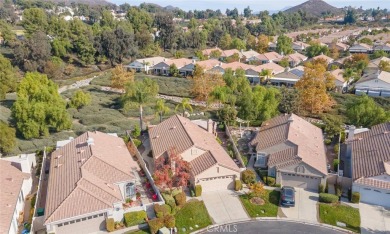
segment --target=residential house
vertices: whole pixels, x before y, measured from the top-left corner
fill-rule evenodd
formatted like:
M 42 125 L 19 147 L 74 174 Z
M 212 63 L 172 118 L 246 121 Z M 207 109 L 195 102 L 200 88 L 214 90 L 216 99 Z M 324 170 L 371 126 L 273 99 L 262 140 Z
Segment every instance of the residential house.
M 390 97 L 390 72 L 382 71 L 377 70 L 379 71 L 371 73 L 366 74 L 355 83 L 355 94 L 359 95 L 364 94 L 366 94 L 370 96 L 375 96 Z
M 347 145 L 350 149 L 352 165 L 352 192 L 360 192 L 360 202 L 383 206 L 390 207 L 390 122 L 385 123 L 373 126 L 370 130 L 361 133 L 355 134 L 353 128 L 349 131 Z
M 249 58 L 254 57 L 260 55 L 259 53 L 251 49 L 247 51 L 245 51 L 241 50 L 240 53 L 240 54 L 243 59 L 243 60 L 247 61 L 248 59 Z
M 128 65 L 124 66 L 126 68 L 135 70 L 137 72 L 144 72 L 149 73 L 149 72 L 153 66 L 162 62 L 166 62 L 170 60 L 163 57 L 158 56 L 156 57 L 152 57 L 148 58 L 138 59 L 134 61 Z
M 334 62 L 334 59 L 330 57 L 323 54 L 316 56 L 311 59 L 314 60 L 320 59 L 325 60 L 327 65 L 328 65 Z
M 384 44 L 374 45 L 373 49 L 374 53 L 376 51 L 383 51 L 387 53 L 390 53 L 390 44 L 388 43 Z
M 276 183 L 282 186 L 290 186 L 314 191 L 318 191 L 319 185 L 325 186 L 328 172 L 327 171 L 326 157 L 325 148 L 323 140 L 322 130 L 309 122 L 294 114 L 284 114 L 262 123 L 262 124 L 254 139 L 250 143 L 254 151 L 253 157 L 256 157 L 254 167 L 268 170 L 268 176 L 276 177 Z
M 96 132 L 87 132 L 74 139 L 70 139 L 68 143 L 51 153 L 45 208 L 44 211 L 44 223 L 47 233 L 65 234 L 70 233 L 96 233 L 101 231 L 105 231 L 105 218 L 113 218 L 115 222 L 120 222 L 123 218 L 124 213 L 131 211 L 143 210 L 141 204 L 135 207 L 127 208 L 123 205 L 127 199 L 131 199 L 136 202 L 136 191 L 142 192 L 140 184 L 140 178 L 138 174 L 140 167 L 129 152 L 126 145 L 123 140 L 114 134 L 108 134 L 94 131 Z
M 292 45 L 293 50 L 298 52 L 301 53 L 305 51 L 310 45 L 303 42 L 297 41 L 295 42 L 293 42 Z
M 371 53 L 373 48 L 372 47 L 372 46 L 362 43 L 357 43 L 355 44 L 349 48 L 349 52 L 352 53 Z
M 345 70 L 343 69 L 336 69 L 330 72 L 335 78 L 335 84 L 337 91 L 342 92 L 347 92 L 348 90 L 348 85 L 349 83 L 344 79 L 343 74 Z
M 333 47 L 331 46 L 335 46 L 338 51 L 343 52 L 348 50 L 349 46 L 346 44 L 339 42 L 335 43 L 336 44 L 332 43 L 329 43 L 327 44 L 330 49 Z
M 32 174 L 32 167 L 36 166 L 35 154 L 24 154 L 19 156 L 2 158 L 0 160 L 0 204 L 1 210 L 0 229 L 1 233 L 15 234 L 19 233 L 18 228 L 24 221 L 28 222 L 28 220 L 23 220 L 26 198 L 32 190 L 33 183 Z
M 259 64 L 259 65 L 273 62 L 278 59 L 280 59 L 284 57 L 276 52 L 269 52 L 267 53 L 261 54 L 247 58 L 246 62 L 252 63 Z
M 277 43 L 275 42 L 276 43 L 272 42 L 269 42 L 268 49 L 271 51 L 276 51 L 277 47 Z
M 235 49 L 231 49 L 229 50 L 223 50 L 221 56 L 221 60 L 225 60 L 229 57 L 233 56 L 234 54 L 238 54 L 239 56 L 240 61 L 243 57 L 243 56 L 240 52 L 239 50 Z
M 346 57 L 345 57 L 335 60 L 330 64 L 329 64 L 330 66 L 334 65 L 340 68 L 343 68 L 344 66 L 344 64 L 345 60 L 346 60 L 352 57 L 351 55 Z
M 275 63 L 271 62 L 272 63 L 268 63 L 264 64 L 254 67 L 249 68 L 245 71 L 246 75 L 246 76 L 249 80 L 251 84 L 259 84 L 260 82 L 260 73 L 264 70 L 270 70 L 272 74 L 272 76 L 276 74 L 278 74 L 284 71 L 286 69 L 282 67 Z
M 381 57 L 381 58 L 374 59 L 370 61 L 365 70 L 365 73 L 376 72 L 381 69 L 379 67 L 379 66 L 381 62 L 381 61 L 390 63 L 390 58 L 385 57 Z
M 299 65 L 301 63 L 307 60 L 309 58 L 297 52 L 295 52 L 295 53 L 284 56 L 281 58 L 275 59 L 274 62 L 279 63 L 281 60 L 286 59 L 288 60 L 290 68 L 291 67 L 295 67 Z
M 207 59 L 209 60 L 199 61 L 195 61 L 192 63 L 188 64 L 183 67 L 179 69 L 180 73 L 188 75 L 192 75 L 195 68 L 195 66 L 201 66 L 204 70 L 204 72 L 212 70 L 214 67 L 218 66 L 222 66 L 223 63 L 216 59 Z
M 210 57 L 213 51 L 217 51 L 221 53 L 222 56 L 223 49 L 222 51 L 220 48 L 216 47 L 214 48 L 213 48 L 202 50 L 202 54 L 208 58 L 212 58 Z M 214 59 L 218 59 L 220 58 L 216 58 Z
M 194 60 L 189 59 L 185 58 L 181 58 L 179 59 L 174 59 L 165 61 L 158 63 L 152 67 L 153 71 L 154 74 L 165 75 L 170 75 L 169 73 L 169 69 L 172 64 L 175 64 L 176 66 L 179 70 L 185 66 L 189 64 L 194 63 Z M 189 71 L 185 70 L 186 71 L 183 70 L 179 72 L 181 75 L 186 76 Z
M 291 69 L 287 68 L 284 72 L 277 74 L 271 77 L 269 80 L 270 81 L 272 85 L 279 86 L 293 87 L 302 77 L 304 74 L 304 70 L 303 66 L 300 66 L 293 69 Z
M 234 189 L 234 181 L 240 178 L 240 169 L 223 148 L 216 140 L 215 131 L 216 126 L 214 122 L 208 120 L 207 129 L 202 128 L 188 119 L 179 115 L 175 115 L 155 126 L 149 128 L 150 143 L 153 154 L 153 159 L 156 160 L 161 157 L 168 157 L 171 150 L 175 150 L 185 161 L 189 162 L 191 170 L 190 173 L 190 181 L 191 185 L 201 185 L 204 192 L 210 191 L 221 190 Z

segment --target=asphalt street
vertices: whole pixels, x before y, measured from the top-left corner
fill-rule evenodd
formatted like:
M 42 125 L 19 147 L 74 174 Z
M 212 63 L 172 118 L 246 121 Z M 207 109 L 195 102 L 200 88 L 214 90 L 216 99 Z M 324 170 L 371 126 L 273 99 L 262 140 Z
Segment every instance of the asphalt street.
M 201 233 L 227 233 L 260 234 L 282 234 L 286 233 L 291 234 L 335 234 L 348 233 L 316 225 L 312 225 L 293 222 L 285 221 L 258 220 L 257 220 L 256 221 L 252 221 L 237 223 L 226 224 L 214 227 L 210 227 Z

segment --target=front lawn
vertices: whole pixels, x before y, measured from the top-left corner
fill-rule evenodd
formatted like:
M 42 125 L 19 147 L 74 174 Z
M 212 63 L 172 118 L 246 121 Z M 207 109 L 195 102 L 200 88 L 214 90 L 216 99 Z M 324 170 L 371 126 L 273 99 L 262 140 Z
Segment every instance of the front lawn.
M 319 203 L 319 207 L 320 221 L 323 223 L 329 224 L 337 227 L 336 222 L 346 223 L 346 229 L 348 229 L 352 231 L 360 233 L 360 219 L 359 210 L 356 208 L 351 207 L 346 205 L 336 204 L 329 204 Z
M 248 195 L 241 195 L 240 198 L 241 201 L 246 210 L 251 217 L 276 217 L 278 212 L 279 199 L 280 197 L 280 192 L 275 190 L 266 190 L 265 196 L 260 197 L 265 201 L 265 205 L 256 205 L 251 203 L 249 198 Z
M 208 226 L 212 224 L 212 222 L 203 201 L 194 200 L 190 200 L 192 201 L 189 201 L 177 212 L 175 216 L 176 222 L 176 227 L 178 228 L 178 232 L 181 233 L 189 233 L 199 229 L 201 229 Z M 192 230 L 189 228 L 192 227 Z M 183 228 L 185 228 L 185 232 L 184 230 Z M 197 227 L 195 226 L 198 225 Z

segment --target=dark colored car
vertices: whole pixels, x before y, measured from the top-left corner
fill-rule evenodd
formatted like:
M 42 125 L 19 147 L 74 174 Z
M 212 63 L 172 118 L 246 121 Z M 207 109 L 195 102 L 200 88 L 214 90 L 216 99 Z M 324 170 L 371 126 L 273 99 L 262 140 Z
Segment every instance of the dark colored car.
M 284 206 L 295 206 L 295 189 L 292 187 L 288 186 L 284 186 L 281 191 L 281 205 Z

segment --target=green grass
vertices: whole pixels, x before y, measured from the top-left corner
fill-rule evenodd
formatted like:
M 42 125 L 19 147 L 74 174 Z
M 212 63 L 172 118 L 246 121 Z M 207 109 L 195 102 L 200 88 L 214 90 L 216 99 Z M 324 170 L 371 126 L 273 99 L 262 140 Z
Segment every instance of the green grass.
M 319 209 L 320 221 L 323 223 L 329 224 L 335 226 L 336 226 L 336 222 L 341 222 L 347 224 L 346 229 L 356 232 L 360 233 L 360 220 L 359 209 L 351 207 L 346 205 L 334 204 L 328 204 L 320 203 L 319 205 Z
M 148 229 L 139 229 L 141 230 L 134 231 L 130 231 L 123 233 L 126 234 L 150 234 L 150 230 Z
M 162 94 L 174 96 L 187 97 L 192 97 L 191 92 L 192 85 L 192 81 L 186 78 L 165 77 L 163 76 L 148 76 L 140 74 L 136 74 L 136 80 L 142 80 L 146 78 L 150 78 L 158 83 L 159 87 L 159 93 Z
M 266 190 L 266 192 L 264 196 L 262 196 L 262 199 L 264 199 L 265 203 L 264 205 L 256 205 L 251 203 L 249 198 L 248 195 L 241 195 L 240 198 L 241 201 L 248 213 L 251 217 L 276 217 L 278 212 L 278 207 L 279 203 L 280 193 L 279 191 L 271 190 Z
M 176 214 L 175 217 L 176 221 L 176 225 L 179 233 L 189 233 L 199 229 L 201 229 L 207 226 L 212 224 L 212 222 L 203 201 L 194 200 L 190 200 L 192 201 L 188 201 Z M 186 231 L 183 231 L 182 228 L 186 228 Z M 190 227 L 194 228 L 192 229 L 194 230 L 190 230 Z M 195 225 L 198 225 L 198 228 L 195 227 Z

